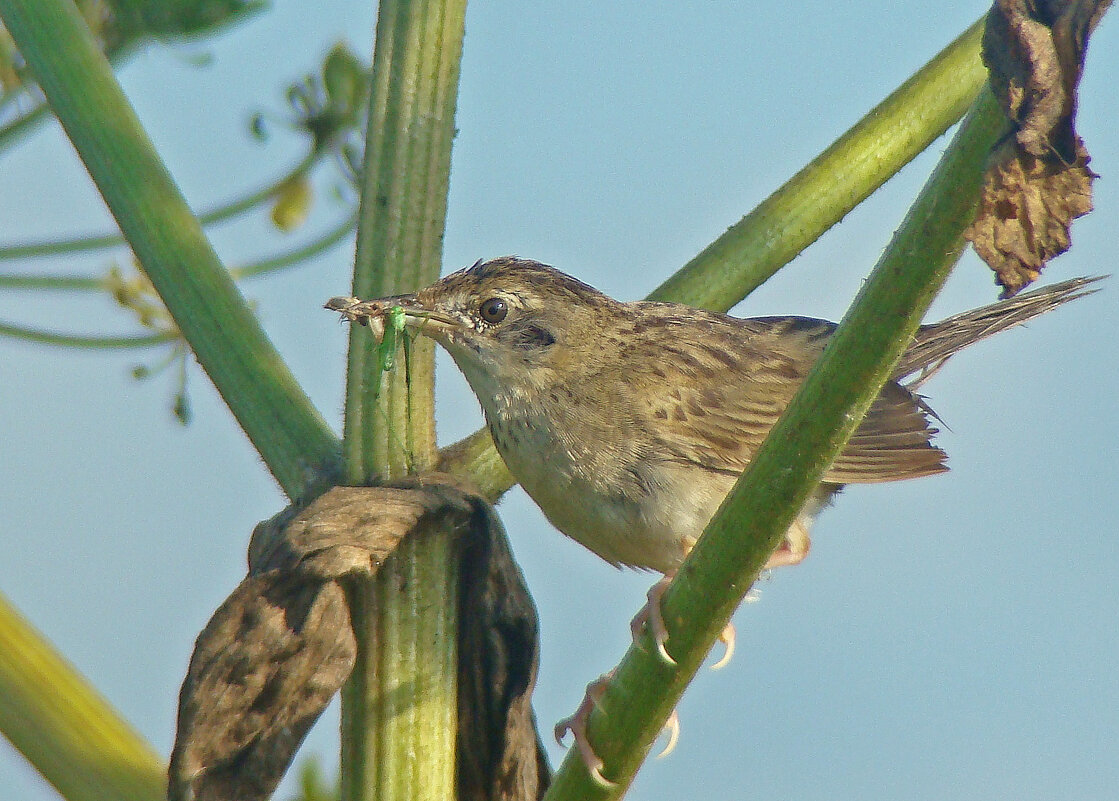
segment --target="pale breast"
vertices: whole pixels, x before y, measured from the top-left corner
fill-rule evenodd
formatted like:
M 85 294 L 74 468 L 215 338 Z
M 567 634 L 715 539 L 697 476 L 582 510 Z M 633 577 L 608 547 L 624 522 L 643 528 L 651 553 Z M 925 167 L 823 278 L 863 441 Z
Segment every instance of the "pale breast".
M 733 484 L 734 476 L 712 476 L 694 465 L 650 459 L 635 464 L 632 453 L 622 453 L 619 445 L 600 442 L 591 444 L 573 438 L 544 419 L 503 415 L 499 422 L 489 421 L 494 443 L 514 476 L 555 527 L 612 564 L 669 572 L 677 568 Z

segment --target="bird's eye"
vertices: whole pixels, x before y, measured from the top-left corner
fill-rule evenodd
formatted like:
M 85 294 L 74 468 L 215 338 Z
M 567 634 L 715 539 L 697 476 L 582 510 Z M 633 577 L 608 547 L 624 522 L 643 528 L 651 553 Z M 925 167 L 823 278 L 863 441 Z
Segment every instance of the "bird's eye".
M 508 307 L 505 301 L 500 298 L 494 297 L 483 302 L 480 307 L 480 314 L 485 321 L 491 324 L 496 324 L 502 322 L 508 314 Z

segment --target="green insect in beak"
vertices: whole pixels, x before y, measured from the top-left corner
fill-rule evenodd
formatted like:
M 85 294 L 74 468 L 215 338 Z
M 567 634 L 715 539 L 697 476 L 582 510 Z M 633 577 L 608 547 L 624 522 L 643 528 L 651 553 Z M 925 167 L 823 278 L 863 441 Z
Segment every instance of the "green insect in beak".
M 381 370 L 385 372 L 393 370 L 395 363 L 395 356 L 399 335 L 405 330 L 405 311 L 402 306 L 396 305 L 387 310 L 384 315 L 386 321 L 383 338 L 379 349 Z

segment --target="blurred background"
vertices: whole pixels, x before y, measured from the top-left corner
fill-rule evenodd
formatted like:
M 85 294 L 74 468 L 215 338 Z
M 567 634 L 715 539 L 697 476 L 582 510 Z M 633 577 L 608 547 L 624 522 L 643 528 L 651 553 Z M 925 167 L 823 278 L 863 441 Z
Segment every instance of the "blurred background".
M 641 768 L 630 798 L 971 799 L 1106 798 L 1119 786 L 1119 596 L 1112 587 L 1119 562 L 1119 337 L 1119 288 L 1112 279 L 1100 293 L 958 355 L 924 390 L 948 428 L 937 439 L 952 457 L 950 474 L 906 483 L 849 489 L 817 522 L 811 558 L 760 583 L 760 599 L 738 611 L 738 652 L 727 669 L 701 672 L 679 708 L 683 729 L 676 752 Z M 541 259 L 627 301 L 649 292 L 801 167 L 985 11 L 981 3 L 896 4 L 891 2 L 772 4 L 639 2 L 542 4 L 492 0 L 469 7 L 445 251 L 445 271 L 506 253 Z M 165 351 L 73 352 L 0 337 L 0 589 L 164 755 L 171 747 L 177 694 L 197 632 L 243 575 L 250 529 L 287 503 L 205 377 L 192 363 L 186 389 L 194 419 L 185 427 L 172 415 L 176 368 L 137 381 L 132 368 L 158 365 Z M 193 206 L 207 209 L 273 179 L 302 158 L 306 141 L 284 128 L 285 92 L 341 41 L 367 62 L 376 12 L 368 1 L 278 2 L 270 9 L 206 41 L 147 46 L 118 72 L 139 116 Z M 628 646 L 628 622 L 655 576 L 615 570 L 555 532 L 518 488 L 498 507 L 541 614 L 542 659 L 534 706 L 543 732 L 576 708 L 586 683 L 614 665 Z M 840 318 L 943 149 L 943 139 L 735 310 Z M 340 429 L 347 329 L 320 306 L 330 296 L 350 293 L 351 238 L 299 268 L 242 284 L 274 342 L 323 414 Z M 113 230 L 110 217 L 60 129 L 50 124 L 0 158 L 0 243 Z M 1113 272 L 1119 207 L 1119 24 L 1111 13 L 1089 48 L 1078 123 L 1098 173 L 1095 212 L 1074 225 L 1074 249 L 1051 264 L 1042 281 Z M 220 254 L 233 266 L 293 247 L 345 217 L 336 174 L 320 170 L 306 226 L 281 234 L 264 214 L 209 230 Z M 134 320 L 107 298 L 3 291 L 0 319 L 62 330 L 129 332 Z M 438 388 L 440 441 L 449 443 L 481 425 L 477 402 L 442 354 Z M 969 253 L 932 309 L 937 318 L 996 299 L 990 272 Z M 7 743 L 0 740 L 2 797 L 42 801 L 58 797 Z M 0 266 L 3 271 L 102 272 L 130 257 L 122 251 Z M 315 755 L 331 778 L 337 771 L 337 704 L 312 731 L 296 763 Z M 265 112 L 266 142 L 249 134 L 255 112 Z M 548 742 L 554 766 L 564 751 Z

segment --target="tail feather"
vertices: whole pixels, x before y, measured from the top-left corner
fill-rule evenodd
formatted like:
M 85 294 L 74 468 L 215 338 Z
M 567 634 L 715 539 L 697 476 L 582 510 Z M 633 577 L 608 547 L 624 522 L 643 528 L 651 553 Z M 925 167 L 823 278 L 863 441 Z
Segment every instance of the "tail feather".
M 1072 279 L 1026 293 L 1022 293 L 1010 299 L 949 317 L 938 323 L 922 326 L 914 337 L 914 341 L 902 356 L 894 374 L 896 380 L 922 370 L 927 372 L 910 385 L 911 389 L 923 382 L 953 354 L 974 343 L 1046 313 L 1068 302 L 1098 292 L 1099 288 L 1090 287 L 1108 276 L 1092 276 Z

